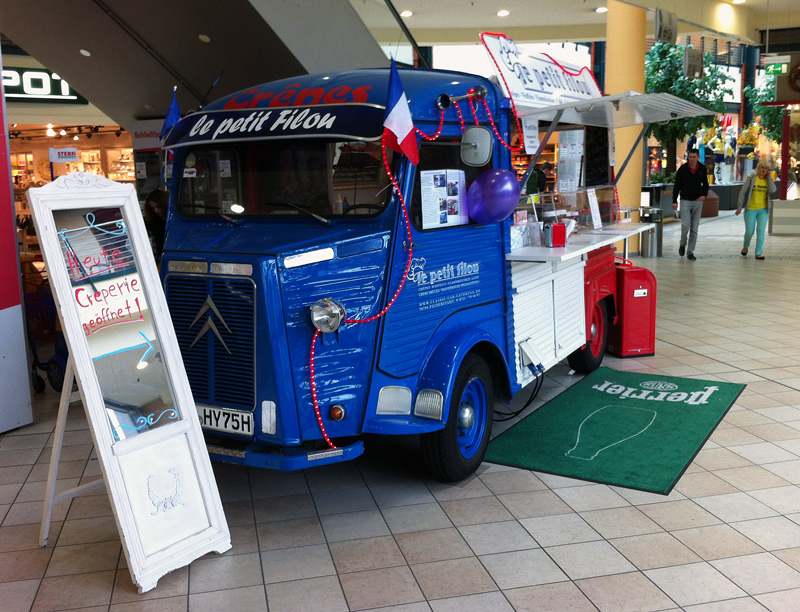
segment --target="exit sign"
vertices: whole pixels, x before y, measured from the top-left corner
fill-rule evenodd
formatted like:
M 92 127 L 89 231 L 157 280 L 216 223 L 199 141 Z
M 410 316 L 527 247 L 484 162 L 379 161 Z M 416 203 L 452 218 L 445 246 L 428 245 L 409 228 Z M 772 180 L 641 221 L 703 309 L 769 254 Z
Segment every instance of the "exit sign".
M 766 75 L 782 75 L 788 73 L 788 64 L 768 64 L 766 67 Z

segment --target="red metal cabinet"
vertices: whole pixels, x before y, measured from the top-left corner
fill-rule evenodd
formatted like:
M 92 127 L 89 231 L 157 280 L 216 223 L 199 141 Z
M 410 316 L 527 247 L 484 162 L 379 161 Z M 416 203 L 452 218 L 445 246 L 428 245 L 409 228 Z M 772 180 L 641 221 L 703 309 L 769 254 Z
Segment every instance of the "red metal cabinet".
M 618 321 L 609 329 L 608 344 L 609 352 L 620 357 L 649 356 L 655 353 L 656 298 L 657 286 L 655 277 L 649 270 L 642 268 L 618 266 L 616 270 L 617 286 L 617 301 Z

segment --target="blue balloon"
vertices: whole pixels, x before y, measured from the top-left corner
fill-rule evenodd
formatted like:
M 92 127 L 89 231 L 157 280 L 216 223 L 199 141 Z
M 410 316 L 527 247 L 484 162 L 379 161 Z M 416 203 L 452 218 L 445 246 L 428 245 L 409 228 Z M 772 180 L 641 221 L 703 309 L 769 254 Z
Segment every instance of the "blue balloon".
M 467 207 L 470 220 L 480 224 L 489 224 L 501 221 L 508 217 L 516 208 L 519 202 L 520 192 L 520 183 L 513 172 L 503 169 L 493 169 L 480 174 L 469 188 L 467 196 Z

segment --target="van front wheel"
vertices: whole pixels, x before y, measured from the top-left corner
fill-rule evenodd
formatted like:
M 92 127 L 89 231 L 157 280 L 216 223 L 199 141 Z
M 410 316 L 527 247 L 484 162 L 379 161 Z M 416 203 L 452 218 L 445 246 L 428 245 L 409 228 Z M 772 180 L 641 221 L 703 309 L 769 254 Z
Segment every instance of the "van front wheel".
M 489 442 L 493 413 L 493 391 L 491 375 L 485 362 L 479 356 L 470 354 L 461 363 L 453 390 L 447 422 L 444 429 L 421 435 L 421 444 L 423 459 L 428 470 L 436 477 L 443 480 L 456 481 L 462 480 L 474 472 L 483 460 Z

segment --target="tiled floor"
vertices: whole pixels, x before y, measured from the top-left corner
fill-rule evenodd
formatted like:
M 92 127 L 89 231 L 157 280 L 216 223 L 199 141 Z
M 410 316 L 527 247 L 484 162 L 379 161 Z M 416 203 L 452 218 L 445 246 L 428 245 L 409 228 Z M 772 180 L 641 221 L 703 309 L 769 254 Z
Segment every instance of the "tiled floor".
M 633 360 L 606 359 L 606 365 L 620 369 L 748 383 L 745 391 L 669 497 L 489 465 L 467 481 L 449 486 L 430 480 L 417 462 L 414 440 L 368 440 L 368 453 L 355 462 L 299 473 L 252 471 L 219 464 L 215 466 L 234 545 L 226 555 L 210 555 L 162 579 L 155 590 L 140 597 L 130 582 L 105 490 L 56 506 L 51 549 L 36 546 L 57 398 L 51 390 L 36 398 L 36 424 L 0 438 L 0 611 L 5 612 L 81 609 L 96 612 L 249 611 L 394 610 L 398 612 L 619 611 L 690 610 L 694 612 L 800 611 L 800 239 L 768 237 L 764 263 L 740 256 L 742 219 L 725 214 L 702 222 L 696 263 L 677 257 L 677 223 L 665 227 L 665 258 L 636 261 L 654 271 L 659 281 L 657 356 Z M 63 488 L 94 478 L 99 472 L 84 419 L 77 404 L 71 412 L 61 474 Z M 576 380 L 562 365 L 550 372 L 541 398 L 550 399 Z

